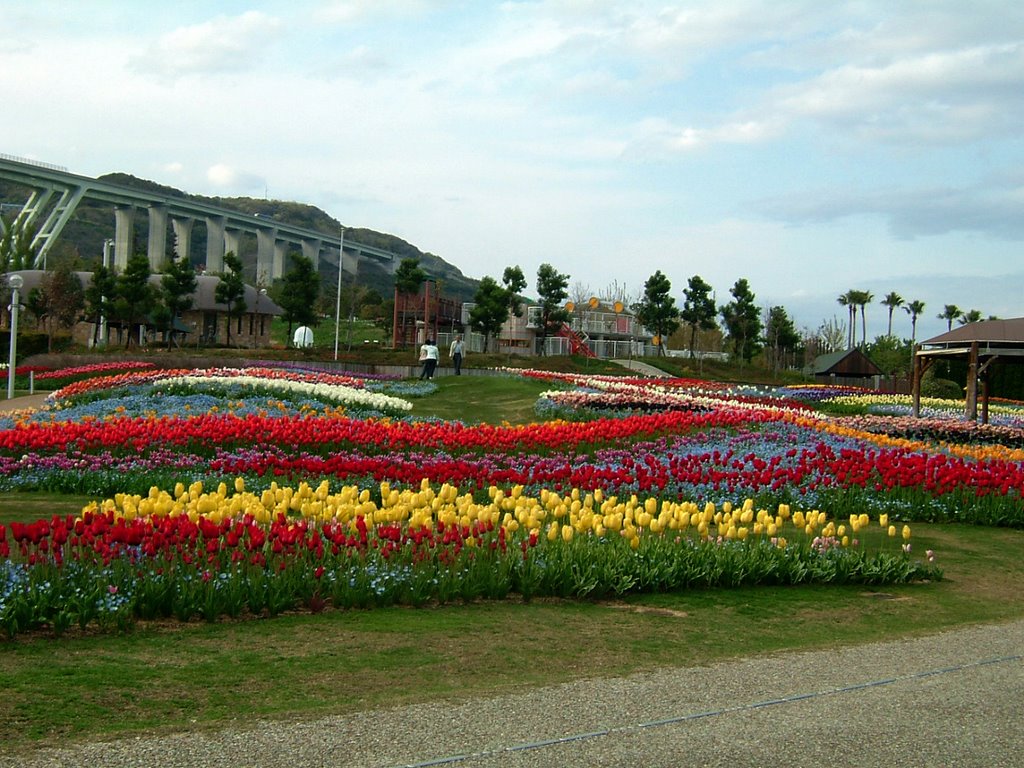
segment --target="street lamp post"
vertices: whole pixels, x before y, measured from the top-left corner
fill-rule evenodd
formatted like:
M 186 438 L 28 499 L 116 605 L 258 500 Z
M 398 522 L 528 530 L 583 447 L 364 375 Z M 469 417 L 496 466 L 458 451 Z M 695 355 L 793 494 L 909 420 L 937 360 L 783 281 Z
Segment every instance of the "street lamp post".
M 260 287 L 257 293 L 256 300 L 256 311 L 258 326 L 258 333 L 255 345 L 258 347 L 264 332 L 264 321 L 259 309 L 260 298 L 267 295 L 267 289 Z
M 8 371 L 8 386 L 7 399 L 13 399 L 15 386 L 17 336 L 20 290 L 24 286 L 22 275 L 13 274 L 8 279 L 8 284 L 12 290 L 12 296 L 10 308 L 11 315 L 9 360 Z

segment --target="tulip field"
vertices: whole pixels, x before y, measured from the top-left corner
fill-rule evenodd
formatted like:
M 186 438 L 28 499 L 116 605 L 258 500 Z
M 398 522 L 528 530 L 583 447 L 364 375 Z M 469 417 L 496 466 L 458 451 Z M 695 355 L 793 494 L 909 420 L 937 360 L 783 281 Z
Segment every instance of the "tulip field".
M 991 425 L 982 427 L 962 421 L 963 404 L 928 400 L 922 420 L 908 417 L 909 401 L 855 390 L 815 386 L 768 388 L 679 379 L 650 379 L 505 371 L 546 381 L 533 423 L 490 425 L 412 416 L 412 401 L 429 397 L 446 382 L 413 382 L 292 366 L 166 370 L 139 361 L 34 373 L 38 384 L 56 387 L 46 408 L 0 415 L 0 491 L 76 494 L 94 497 L 79 513 L 0 523 L 0 633 L 9 637 L 35 630 L 59 635 L 73 628 L 124 631 L 141 619 L 216 620 L 293 612 L 549 596 L 583 599 L 712 587 L 806 584 L 890 584 L 941 579 L 941 554 L 916 549 L 912 529 L 920 521 L 1024 527 L 1024 408 L 1014 402 L 994 405 Z M 856 415 L 828 415 L 830 402 Z

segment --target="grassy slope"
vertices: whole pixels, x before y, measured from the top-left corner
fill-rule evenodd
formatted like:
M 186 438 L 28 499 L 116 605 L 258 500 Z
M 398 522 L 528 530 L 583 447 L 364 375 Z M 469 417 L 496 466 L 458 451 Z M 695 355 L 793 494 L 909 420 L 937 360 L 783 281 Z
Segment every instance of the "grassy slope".
M 0 643 L 0 752 L 7 753 L 39 745 L 157 730 L 214 727 L 236 719 L 309 717 L 442 698 L 454 700 L 586 677 L 619 675 L 662 667 L 701 664 L 751 654 L 866 642 L 882 637 L 928 633 L 968 623 L 1024 618 L 1024 603 L 1016 599 L 1024 587 L 1024 532 L 994 529 L 915 525 L 915 548 L 936 550 L 947 577 L 943 582 L 886 588 L 883 594 L 856 588 L 811 587 L 697 591 L 643 596 L 601 603 L 556 601 L 483 603 L 426 608 L 296 614 L 267 621 L 143 625 L 129 636 L 73 635 L 57 640 L 41 635 Z M 468 377 L 439 380 L 439 392 L 416 403 L 417 412 L 474 420 L 529 420 L 538 387 L 536 382 Z M 79 509 L 83 499 L 20 494 L 0 497 L 0 521 Z

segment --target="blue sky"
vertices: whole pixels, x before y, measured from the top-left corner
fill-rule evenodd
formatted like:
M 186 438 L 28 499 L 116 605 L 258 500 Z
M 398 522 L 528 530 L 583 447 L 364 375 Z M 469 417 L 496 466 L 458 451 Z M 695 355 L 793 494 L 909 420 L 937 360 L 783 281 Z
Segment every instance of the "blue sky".
M 713 285 L 720 303 L 738 278 L 747 278 L 760 305 L 784 305 L 802 329 L 845 316 L 835 297 L 851 288 L 873 291 L 876 301 L 867 312 L 868 336 L 885 333 L 886 310 L 876 302 L 889 291 L 926 302 L 918 339 L 946 330 L 936 316 L 947 302 L 1002 317 L 1024 316 L 1024 5 L 1009 2 L 758 0 L 656 3 L 568 0 L 493 3 L 422 0 L 143 3 L 111 0 L 0 2 L 0 152 L 57 164 L 89 177 L 119 170 L 198 194 L 263 196 L 318 205 L 347 226 L 387 231 L 442 257 L 476 279 L 518 263 L 531 281 L 544 261 L 568 274 L 575 293 L 603 295 L 613 287 L 636 296 L 655 269 L 668 275 L 679 304 L 688 278 L 697 273 Z M 909 338 L 909 317 L 900 311 L 893 331 Z

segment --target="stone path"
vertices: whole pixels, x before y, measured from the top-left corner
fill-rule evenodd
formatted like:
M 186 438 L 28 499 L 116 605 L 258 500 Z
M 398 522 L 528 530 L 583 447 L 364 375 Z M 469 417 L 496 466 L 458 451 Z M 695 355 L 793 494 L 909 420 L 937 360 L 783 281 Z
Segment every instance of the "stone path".
M 832 768 L 927 766 L 1002 768 L 1024 765 L 1024 621 L 969 627 L 921 638 L 879 642 L 858 647 L 765 655 L 751 647 L 746 658 L 699 668 L 670 669 L 624 678 L 586 680 L 523 692 L 454 703 L 441 702 L 299 722 L 233 723 L 225 728 L 84 744 L 6 757 L 0 745 L 0 767 L 197 766 L 300 768 L 327 766 L 495 768 L 625 766 L 686 766 Z M 538 647 L 537 663 L 552 663 Z

